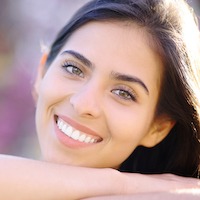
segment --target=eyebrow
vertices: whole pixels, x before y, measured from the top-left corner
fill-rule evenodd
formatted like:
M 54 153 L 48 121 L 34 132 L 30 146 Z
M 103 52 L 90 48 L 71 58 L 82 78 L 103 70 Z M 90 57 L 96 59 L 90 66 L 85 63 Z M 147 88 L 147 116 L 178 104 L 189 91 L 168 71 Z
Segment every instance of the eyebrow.
M 121 81 L 136 83 L 143 87 L 144 89 L 149 96 L 149 91 L 147 87 L 143 81 L 137 77 L 124 74 L 120 74 L 122 73 L 112 71 L 111 74 L 111 78 L 116 80 Z M 62 52 L 61 55 L 65 54 L 69 54 L 70 55 L 76 59 L 77 59 L 85 65 L 90 68 L 93 68 L 94 65 L 93 64 L 91 61 L 81 54 L 73 50 L 66 50 Z
M 69 54 L 76 59 L 77 59 L 85 65 L 89 67 L 89 68 L 93 68 L 93 65 L 91 61 L 86 58 L 86 57 L 79 53 L 75 51 L 71 50 L 66 50 L 62 52 L 61 55 L 65 54 Z
M 116 80 L 128 82 L 136 83 L 140 85 L 145 90 L 148 95 L 149 95 L 149 91 L 147 87 L 143 81 L 137 77 L 124 74 L 123 74 L 116 72 L 112 71 L 111 73 L 111 77 Z

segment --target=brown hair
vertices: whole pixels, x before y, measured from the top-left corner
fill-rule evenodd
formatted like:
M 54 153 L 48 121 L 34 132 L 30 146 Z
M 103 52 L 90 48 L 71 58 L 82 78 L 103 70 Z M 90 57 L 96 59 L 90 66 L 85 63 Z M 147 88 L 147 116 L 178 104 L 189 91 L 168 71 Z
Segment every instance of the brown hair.
M 120 170 L 124 171 L 146 173 L 172 173 L 180 175 L 193 177 L 197 176 L 198 167 L 200 162 L 200 145 L 199 141 L 200 135 L 200 111 L 199 104 L 200 100 L 199 96 L 200 90 L 200 77 L 199 73 L 200 67 L 199 55 L 200 49 L 199 50 L 200 43 L 198 27 L 196 23 L 196 19 L 190 7 L 186 4 L 184 0 L 95 0 L 88 3 L 80 9 L 60 32 L 52 45 L 47 61 L 48 67 L 67 41 L 70 35 L 80 27 L 89 22 L 94 21 L 102 21 L 113 20 L 122 21 L 126 20 L 137 24 L 145 29 L 153 39 L 151 43 L 156 47 L 163 59 L 164 65 L 164 73 L 156 115 L 166 114 L 176 121 L 176 124 L 167 137 L 159 144 L 152 148 L 138 147 L 122 165 Z

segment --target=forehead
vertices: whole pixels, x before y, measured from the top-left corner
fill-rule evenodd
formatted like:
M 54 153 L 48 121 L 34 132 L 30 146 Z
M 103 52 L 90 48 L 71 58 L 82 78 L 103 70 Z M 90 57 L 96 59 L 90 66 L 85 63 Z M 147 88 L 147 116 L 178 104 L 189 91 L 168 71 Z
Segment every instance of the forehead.
M 152 38 L 145 29 L 140 27 L 136 24 L 128 22 L 108 21 L 110 22 L 91 22 L 84 25 L 74 32 L 70 37 L 67 42 L 62 49 L 61 52 L 65 50 L 73 50 L 77 51 L 82 54 L 86 57 L 92 62 L 96 65 L 106 65 L 118 71 L 122 71 L 123 69 L 127 73 L 134 73 L 134 69 L 138 69 L 137 70 L 138 75 L 142 77 L 150 71 L 149 78 L 156 83 L 157 90 L 159 88 L 163 71 L 163 66 L 162 59 L 155 49 L 152 45 Z

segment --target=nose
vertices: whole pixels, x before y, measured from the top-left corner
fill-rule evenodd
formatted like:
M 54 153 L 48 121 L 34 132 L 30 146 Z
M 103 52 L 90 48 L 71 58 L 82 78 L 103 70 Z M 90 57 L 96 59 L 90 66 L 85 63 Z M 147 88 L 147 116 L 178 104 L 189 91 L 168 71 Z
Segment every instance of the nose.
M 95 88 L 92 84 L 90 85 L 86 85 L 82 87 L 82 88 L 71 95 L 70 99 L 70 103 L 75 111 L 79 116 L 84 117 L 96 118 L 100 116 L 101 112 L 101 104 L 100 102 L 101 100 L 98 88 Z

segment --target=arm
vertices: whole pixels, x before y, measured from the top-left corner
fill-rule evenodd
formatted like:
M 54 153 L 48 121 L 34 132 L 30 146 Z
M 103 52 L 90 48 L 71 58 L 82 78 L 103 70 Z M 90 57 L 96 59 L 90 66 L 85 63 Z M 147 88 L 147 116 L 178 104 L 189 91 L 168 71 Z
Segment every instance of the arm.
M 175 175 L 171 174 L 162 174 L 148 175 L 129 173 L 122 173 L 124 177 L 125 186 L 124 190 L 126 191 L 126 194 L 133 194 L 130 192 L 134 189 L 130 187 L 134 185 L 134 188 L 136 193 L 157 192 L 169 192 L 179 190 L 187 190 L 194 189 L 198 190 L 199 193 L 200 191 L 200 179 L 194 178 L 188 178 Z
M 52 199 L 80 199 L 97 196 L 110 195 L 116 195 L 131 194 L 147 192 L 160 192 L 183 188 L 199 188 L 199 181 L 195 179 L 185 178 L 169 175 L 148 175 L 121 173 L 113 169 L 99 169 L 76 167 L 50 163 L 9 156 L 0 156 L 0 186 L 1 190 L 0 195 L 0 199 L 32 200 L 39 199 L 45 200 Z
M 191 190 L 185 190 L 185 191 L 167 192 L 156 192 L 144 193 L 128 195 L 118 195 L 108 196 L 96 197 L 85 199 L 83 200 L 134 200 L 155 200 L 161 199 L 164 200 L 189 200 L 187 199 L 194 200 L 199 200 L 200 198 L 200 189 L 199 191 Z
M 119 187 L 120 189 L 120 184 L 117 184 L 116 177 L 117 179 L 119 173 L 115 170 L 107 169 L 92 169 L 77 167 L 68 166 L 38 161 L 15 157 L 10 156 L 6 156 L 0 155 L 0 199 L 31 200 L 44 200 L 57 199 L 61 200 L 72 199 L 78 199 L 90 197 L 95 196 L 107 195 L 111 195 L 116 193 L 120 194 Z M 113 181 L 115 185 L 113 187 Z
M 180 177 L 175 175 L 169 174 L 155 175 L 151 175 L 131 174 L 123 174 L 123 176 L 125 175 L 126 183 L 126 187 L 125 187 L 122 195 L 99 196 L 99 197 L 88 198 L 87 200 L 133 200 L 131 199 L 138 200 L 156 200 L 160 199 L 165 200 L 171 199 L 169 200 L 188 200 L 186 199 L 195 200 L 199 200 L 200 198 L 200 181 L 199 179 L 189 178 Z M 130 191 L 134 189 L 138 191 L 132 192 Z M 134 180 L 136 180 L 138 184 L 134 185 L 135 184 Z M 132 188 L 128 187 L 132 184 Z

